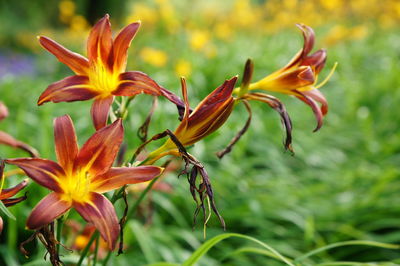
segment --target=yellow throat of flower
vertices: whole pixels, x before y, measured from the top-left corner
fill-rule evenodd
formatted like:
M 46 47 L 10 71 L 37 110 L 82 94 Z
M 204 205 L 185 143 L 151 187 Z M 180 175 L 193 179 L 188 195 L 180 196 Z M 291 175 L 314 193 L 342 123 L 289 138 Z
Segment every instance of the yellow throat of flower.
M 100 92 L 108 95 L 109 94 L 114 90 L 115 90 L 118 85 L 118 79 L 119 73 L 114 73 L 110 70 L 102 62 L 98 62 L 98 63 L 92 65 L 90 70 L 89 77 L 90 83 L 94 86 L 96 90 Z
M 61 187 L 63 191 L 63 200 L 70 202 L 74 201 L 77 202 L 84 202 L 88 200 L 90 189 L 90 176 L 89 172 L 85 171 L 80 171 L 69 176 L 65 177 L 65 179 L 61 181 Z

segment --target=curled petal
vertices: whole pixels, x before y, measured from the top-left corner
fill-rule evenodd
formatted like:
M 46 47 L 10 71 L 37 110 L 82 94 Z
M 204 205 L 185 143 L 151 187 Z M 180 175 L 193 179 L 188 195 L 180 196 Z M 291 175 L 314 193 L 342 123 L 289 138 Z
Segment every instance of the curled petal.
M 0 200 L 3 200 L 11 197 L 15 195 L 20 191 L 27 186 L 28 182 L 27 178 L 20 183 L 13 187 L 12 188 L 2 189 L 0 195 Z
M 88 140 L 82 147 L 78 154 L 77 158 L 75 162 L 75 167 L 80 169 L 84 169 L 89 172 L 94 176 L 105 173 L 109 170 L 113 163 L 123 139 L 123 130 L 122 121 L 119 119 L 114 122 L 114 123 L 99 130 L 95 133 Z
M 305 91 L 301 92 L 305 95 L 320 103 L 321 104 L 321 108 L 320 108 L 323 115 L 324 116 L 327 114 L 328 110 L 328 103 L 326 99 L 322 93 L 317 89 L 312 89 L 314 90 Z
M 35 230 L 40 228 L 48 224 L 63 214 L 71 208 L 71 203 L 66 201 L 62 200 L 61 194 L 56 193 L 52 192 L 40 201 L 35 207 L 32 212 L 29 216 L 27 220 L 27 227 L 30 229 Z
M 117 88 L 113 93 L 114 95 L 119 96 L 132 96 L 143 93 L 152 95 L 157 96 L 161 96 L 161 91 L 160 87 L 156 82 L 143 72 L 137 71 L 131 71 L 120 74 L 119 78 L 120 80 L 119 84 Z
M 27 196 L 23 196 L 21 197 L 13 198 L 3 199 L 2 201 L 5 206 L 8 207 L 12 206 L 27 199 Z
M 138 167 L 112 168 L 107 172 L 103 174 L 98 176 L 93 179 L 91 185 L 95 186 L 94 190 L 95 192 L 102 193 L 121 187 L 127 184 L 133 184 L 145 182 L 153 179 L 161 174 L 164 169 L 159 167 L 153 166 L 140 166 Z
M 314 132 L 318 131 L 322 126 L 323 122 L 323 113 L 321 109 L 318 105 L 315 100 L 308 96 L 303 93 L 305 92 L 301 92 L 296 90 L 293 92 L 297 93 L 296 97 L 304 102 L 311 107 L 315 116 L 317 121 L 317 125 L 315 129 L 312 131 Z
M 125 70 L 127 57 L 127 51 L 130 45 L 132 40 L 136 34 L 140 26 L 140 22 L 136 22 L 130 24 L 121 30 L 115 39 L 113 44 L 109 58 L 109 65 L 113 65 L 114 71 L 118 72 L 122 72 Z
M 0 120 L 2 120 L 8 116 L 8 110 L 6 106 L 1 102 L 0 103 Z
M 22 169 L 26 174 L 36 182 L 41 185 L 49 189 L 57 192 L 61 192 L 60 186 L 58 182 L 60 177 L 64 177 L 65 173 L 61 166 L 54 162 L 49 160 L 36 158 L 20 158 L 18 159 L 11 159 L 5 160 L 6 163 L 15 165 Z
M 87 44 L 87 50 L 88 56 L 90 63 L 97 63 L 100 59 L 105 65 L 108 61 L 108 58 L 111 50 L 112 44 L 112 38 L 111 27 L 108 13 L 103 18 L 98 21 L 92 29 L 89 36 Z
M 40 44 L 47 50 L 55 56 L 56 56 L 58 60 L 69 67 L 73 71 L 78 75 L 87 75 L 89 68 L 89 63 L 88 59 L 82 56 L 67 49 L 61 45 L 54 41 L 49 38 L 40 35 L 39 40 Z
M 306 57 L 301 63 L 301 65 L 311 66 L 314 70 L 316 75 L 318 75 L 325 65 L 327 58 L 327 53 L 325 49 L 320 49 L 311 55 Z
M 32 147 L 27 144 L 17 140 L 13 137 L 6 133 L 2 131 L 0 131 L 0 144 L 8 145 L 9 146 L 23 150 L 29 153 L 31 157 L 38 157 L 38 152 Z
M 250 93 L 245 95 L 245 99 L 254 100 L 260 101 L 266 103 L 272 108 L 280 114 L 281 120 L 286 132 L 285 147 L 287 149 L 293 153 L 294 152 L 292 146 L 292 123 L 289 115 L 283 103 L 278 99 L 270 95 L 265 94 L 261 93 Z
M 74 202 L 73 204 L 76 209 L 81 216 L 88 222 L 92 223 L 97 229 L 108 244 L 110 249 L 113 250 L 115 247 L 116 241 L 118 237 L 119 231 L 119 226 L 118 219 L 116 215 L 114 207 L 109 200 L 100 194 L 96 193 L 90 193 L 90 202 Z
M 115 97 L 111 96 L 107 96 L 109 97 L 100 97 L 96 99 L 95 100 L 91 108 L 91 113 L 93 124 L 97 131 L 107 125 L 107 122 L 110 109 L 112 103 Z
M 57 159 L 60 165 L 68 172 L 72 171 L 74 161 L 78 153 L 78 149 L 77 138 L 75 132 L 74 126 L 71 119 L 68 115 L 65 115 L 54 119 L 54 127 L 55 147 Z
M 296 25 L 302 32 L 304 40 L 303 48 L 295 55 L 285 67 L 278 71 L 276 72 L 281 72 L 286 70 L 292 67 L 294 67 L 300 64 L 305 57 L 310 53 L 313 48 L 315 40 L 315 34 L 312 28 L 303 24 L 296 24 Z
M 60 102 L 66 102 L 87 100 L 94 97 L 99 94 L 94 89 L 89 83 L 89 78 L 86 76 L 76 76 L 71 76 L 59 81 L 52 84 L 41 94 L 38 100 L 38 105 L 42 105 L 43 103 L 51 101 L 55 103 Z

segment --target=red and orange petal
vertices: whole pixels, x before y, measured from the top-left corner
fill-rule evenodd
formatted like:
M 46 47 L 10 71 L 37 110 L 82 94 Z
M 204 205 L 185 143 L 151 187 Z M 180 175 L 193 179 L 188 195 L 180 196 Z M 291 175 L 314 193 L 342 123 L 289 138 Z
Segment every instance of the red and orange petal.
M 91 180 L 91 184 L 94 188 L 94 192 L 102 193 L 113 190 L 127 184 L 134 184 L 148 181 L 158 176 L 163 172 L 163 168 L 154 166 L 137 166 L 139 167 L 116 168 L 112 168 L 107 172 L 101 175 L 97 176 Z
M 72 173 L 73 167 L 74 162 L 77 156 L 79 149 L 73 123 L 71 119 L 68 115 L 63 115 L 65 116 L 57 117 L 54 121 L 54 129 L 55 149 L 58 162 L 64 170 L 68 173 Z
M 136 22 L 130 24 L 121 30 L 119 34 L 116 37 L 113 43 L 111 51 L 108 59 L 109 61 L 109 65 L 113 65 L 113 72 L 121 72 L 125 71 L 126 64 L 127 58 L 127 51 L 130 46 L 132 40 L 135 36 L 140 26 L 140 22 Z
M 60 62 L 68 66 L 72 71 L 78 75 L 87 75 L 89 70 L 89 63 L 88 59 L 82 56 L 67 49 L 61 45 L 54 41 L 49 38 L 40 35 L 39 40 L 40 44 L 48 51 L 54 55 Z
M 161 89 L 159 85 L 152 79 L 144 73 L 139 71 L 128 71 L 130 72 L 121 73 L 119 77 L 119 84 L 115 91 L 111 92 L 116 96 L 132 96 L 143 93 L 152 95 L 157 96 L 161 96 Z
M 315 92 L 316 89 L 313 90 L 315 91 L 310 94 L 310 93 L 294 90 L 295 94 L 294 94 L 297 98 L 301 100 L 311 107 L 312 110 L 315 116 L 317 121 L 317 125 L 315 129 L 312 131 L 316 132 L 322 127 L 323 123 L 324 111 L 326 115 L 327 109 L 327 103 L 325 99 L 321 93 L 319 93 L 319 94 Z M 317 101 L 322 101 L 322 106 L 320 107 L 317 103 Z M 319 98 L 321 96 L 324 98 Z
M 22 182 L 11 188 L 3 188 L 1 191 L 0 196 L 0 200 L 8 199 L 9 198 L 15 195 L 20 191 L 27 186 L 28 182 L 28 180 L 26 179 L 22 181 Z
M 0 121 L 7 117 L 8 115 L 8 110 L 6 106 L 1 102 L 0 103 Z
M 100 94 L 95 89 L 89 82 L 89 78 L 86 76 L 80 76 L 76 75 L 74 76 L 70 76 L 52 84 L 46 88 L 46 89 L 40 96 L 37 103 L 39 105 L 50 101 L 55 103 L 62 102 L 67 102 L 89 100 Z
M 116 241 L 118 237 L 119 231 L 119 224 L 118 219 L 116 215 L 114 207 L 109 200 L 102 195 L 97 193 L 92 192 L 89 196 L 89 202 L 85 202 L 81 203 L 75 202 L 73 204 L 74 207 L 78 212 L 87 222 L 91 222 L 99 231 L 101 236 L 105 239 L 108 244 L 110 249 L 113 250 L 115 247 Z
M 52 192 L 40 201 L 35 207 L 29 216 L 27 220 L 27 228 L 34 230 L 41 228 L 43 226 L 48 224 L 63 214 L 71 208 L 71 203 L 66 201 L 62 200 L 61 194 L 54 192 Z
M 119 119 L 114 122 L 114 123 L 95 132 L 86 142 L 82 147 L 79 152 L 76 159 L 75 164 L 75 169 L 86 169 L 90 174 L 94 176 L 105 173 L 109 170 L 113 163 L 123 139 L 123 128 L 122 121 Z
M 18 158 L 16 159 L 10 159 L 6 160 L 5 159 L 6 163 L 15 165 L 22 169 L 26 174 L 36 182 L 41 185 L 47 188 L 56 192 L 62 192 L 59 183 L 59 177 L 65 176 L 64 169 L 57 163 L 50 160 L 35 158 Z
M 114 96 L 110 96 L 112 95 L 106 97 L 100 96 L 95 99 L 93 103 L 90 111 L 93 123 L 96 130 L 98 130 L 106 126 L 111 106 L 114 99 Z
M 32 156 L 30 157 L 38 157 L 38 152 L 32 147 L 27 144 L 17 140 L 13 137 L 6 133 L 2 131 L 0 131 L 0 144 L 2 144 L 23 150 L 27 152 Z
M 96 64 L 100 61 L 104 63 L 108 63 L 108 57 L 110 53 L 113 43 L 112 38 L 111 25 L 109 19 L 109 15 L 107 14 L 95 24 L 90 33 L 88 38 L 87 45 L 87 53 L 89 61 L 89 64 Z

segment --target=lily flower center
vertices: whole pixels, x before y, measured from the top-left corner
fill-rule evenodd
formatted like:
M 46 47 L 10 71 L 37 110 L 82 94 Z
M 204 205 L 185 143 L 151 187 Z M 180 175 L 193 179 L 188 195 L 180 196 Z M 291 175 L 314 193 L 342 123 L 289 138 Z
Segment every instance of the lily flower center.
M 69 202 L 73 201 L 78 202 L 83 202 L 87 201 L 89 195 L 90 189 L 90 176 L 89 172 L 85 171 L 79 171 L 67 177 L 61 183 L 61 187 L 63 191 L 63 199 Z
M 91 69 L 89 75 L 90 83 L 93 84 L 96 90 L 102 93 L 108 94 L 112 92 L 118 85 L 118 74 L 114 73 L 108 69 L 107 68 L 104 64 L 99 62 L 99 63 L 91 65 Z

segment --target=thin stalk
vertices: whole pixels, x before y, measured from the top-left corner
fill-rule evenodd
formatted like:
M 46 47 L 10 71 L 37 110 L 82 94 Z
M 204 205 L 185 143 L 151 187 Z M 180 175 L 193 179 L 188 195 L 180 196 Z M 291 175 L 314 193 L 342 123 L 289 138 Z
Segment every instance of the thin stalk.
M 133 215 L 133 214 L 136 210 L 141 202 L 145 197 L 147 194 L 151 189 L 155 183 L 159 178 L 160 177 L 156 177 L 150 182 L 144 191 L 143 190 L 139 197 L 135 202 L 134 204 L 129 210 L 126 217 L 127 217 L 127 222 L 129 219 L 129 217 Z M 110 260 L 111 255 L 111 251 L 109 251 L 106 258 L 105 258 L 103 262 L 103 266 L 107 265 L 109 258 Z M 123 230 L 125 226 L 128 223 L 124 223 L 122 228 L 120 229 Z
M 81 266 L 84 259 L 87 255 L 90 249 L 90 247 L 95 240 L 98 239 L 99 235 L 99 233 L 97 230 L 92 236 L 89 241 L 84 250 L 83 250 L 79 260 L 77 264 L 77 266 Z
M 97 237 L 96 241 L 94 253 L 93 264 L 93 266 L 95 266 L 97 262 L 98 252 L 100 239 L 98 238 Z

